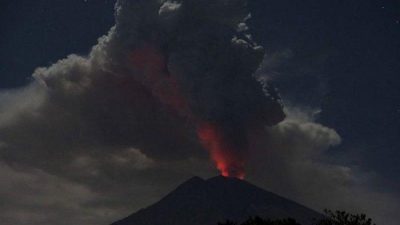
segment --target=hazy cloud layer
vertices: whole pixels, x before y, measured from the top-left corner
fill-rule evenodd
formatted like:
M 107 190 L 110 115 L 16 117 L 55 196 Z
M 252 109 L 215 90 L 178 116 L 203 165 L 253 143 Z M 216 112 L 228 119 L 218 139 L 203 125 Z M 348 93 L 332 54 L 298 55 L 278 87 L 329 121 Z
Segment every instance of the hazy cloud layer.
M 190 115 L 186 110 L 192 110 L 198 118 L 211 118 L 221 102 L 218 98 L 220 92 L 211 92 L 213 87 L 227 87 L 221 81 L 225 77 L 217 74 L 220 68 L 231 66 L 232 62 L 226 46 L 234 45 L 237 52 L 231 55 L 241 57 L 232 61 L 237 66 L 251 69 L 242 73 L 246 75 L 254 73 L 263 58 L 262 48 L 253 43 L 249 34 L 233 35 L 248 30 L 245 21 L 249 15 L 243 8 L 245 1 L 235 0 L 226 5 L 224 0 L 185 1 L 119 0 L 116 5 L 116 24 L 106 36 L 101 37 L 88 56 L 71 55 L 47 68 L 39 68 L 33 73 L 34 80 L 29 86 L 16 90 L 0 90 L 0 97 L 0 200 L 0 220 L 12 224 L 107 224 L 154 202 L 180 183 L 194 175 L 199 175 L 205 178 L 218 174 L 208 158 L 208 154 L 198 142 L 193 124 L 188 122 Z M 340 144 L 341 138 L 335 131 L 315 122 L 313 117 L 319 110 L 311 110 L 303 105 L 286 109 L 287 118 L 284 122 L 254 134 L 250 140 L 251 157 L 248 163 L 247 179 L 276 193 L 289 197 L 317 210 L 324 208 L 345 209 L 367 213 L 385 224 L 392 224 L 399 218 L 393 210 L 400 207 L 395 197 L 367 189 L 369 176 L 347 166 L 328 164 L 321 159 L 328 148 Z M 179 42 L 188 46 L 181 47 L 163 39 L 164 35 L 173 36 L 186 25 L 176 21 L 186 17 L 189 11 L 195 20 L 189 23 L 199 23 L 207 25 L 193 33 L 179 33 Z M 291 56 L 288 50 L 271 58 L 266 57 L 260 75 L 269 77 L 278 68 L 283 57 Z M 182 103 L 181 95 L 193 97 L 189 93 L 193 84 L 199 85 L 199 100 L 189 106 Z M 233 100 L 239 99 L 238 114 L 248 116 L 245 106 L 254 107 L 254 102 L 247 102 L 248 97 L 232 95 Z M 256 84 L 244 79 L 231 85 L 231 93 L 248 89 Z M 230 40 L 216 46 L 206 46 L 214 42 L 204 37 L 211 33 L 222 36 L 221 41 Z M 204 54 L 211 50 L 226 52 L 219 58 L 211 58 Z M 289 77 L 283 77 L 280 86 L 294 81 Z M 164 52 L 168 52 L 168 63 L 165 64 Z M 253 93 L 252 97 L 264 99 L 258 93 Z M 201 73 L 210 73 L 206 76 L 195 77 Z M 170 48 L 162 48 L 166 42 Z M 187 85 L 177 91 L 182 84 Z
M 263 138 L 257 138 L 253 143 L 253 158 L 251 162 L 248 179 L 266 189 L 299 202 L 319 211 L 325 208 L 346 210 L 353 213 L 365 213 L 372 218 L 378 224 L 396 224 L 398 217 L 396 210 L 400 207 L 399 197 L 393 194 L 380 192 L 369 188 L 375 175 L 366 173 L 350 166 L 327 163 L 324 156 L 330 147 L 340 144 L 341 138 L 334 130 L 323 126 L 314 121 L 315 114 L 321 112 L 317 110 L 289 108 L 287 112 L 288 118 L 277 126 L 267 129 L 267 133 Z

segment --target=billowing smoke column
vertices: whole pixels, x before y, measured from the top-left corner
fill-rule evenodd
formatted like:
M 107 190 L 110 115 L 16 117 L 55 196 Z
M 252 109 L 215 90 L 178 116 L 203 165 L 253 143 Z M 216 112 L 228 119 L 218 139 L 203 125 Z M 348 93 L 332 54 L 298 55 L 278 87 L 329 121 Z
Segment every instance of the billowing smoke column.
M 148 89 L 163 103 L 170 106 L 181 116 L 185 117 L 196 128 L 199 140 L 210 152 L 212 159 L 224 176 L 244 178 L 244 169 L 248 147 L 248 135 L 267 125 L 274 125 L 285 118 L 278 94 L 272 88 L 256 80 L 253 75 L 257 70 L 264 56 L 263 48 L 252 42 L 245 21 L 250 17 L 245 9 L 247 1 L 243 0 L 183 0 L 179 1 L 155 0 L 119 0 L 116 5 L 117 24 L 114 29 L 119 36 L 111 38 L 110 64 L 114 64 L 115 68 L 122 68 Z M 114 56 L 112 48 L 117 49 Z M 121 55 L 121 48 L 126 54 Z

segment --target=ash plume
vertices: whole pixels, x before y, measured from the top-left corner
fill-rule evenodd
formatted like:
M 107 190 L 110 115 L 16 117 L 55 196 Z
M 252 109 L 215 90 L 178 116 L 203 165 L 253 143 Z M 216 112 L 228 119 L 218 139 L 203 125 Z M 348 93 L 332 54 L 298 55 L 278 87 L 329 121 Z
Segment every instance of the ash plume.
M 284 116 L 279 97 L 267 84 L 258 82 L 253 75 L 258 69 L 264 55 L 262 47 L 258 46 L 251 40 L 251 36 L 246 32 L 247 28 L 245 22 L 250 16 L 245 9 L 247 1 L 240 0 L 230 1 L 197 1 L 188 0 L 184 1 L 118 1 L 117 6 L 117 20 L 116 33 L 120 35 L 119 28 L 131 27 L 132 34 L 115 38 L 118 43 L 110 43 L 113 50 L 121 48 L 120 43 L 124 43 L 123 51 L 118 51 L 115 62 L 124 62 L 115 66 L 124 70 L 151 91 L 153 95 L 162 102 L 174 108 L 179 114 L 189 118 L 196 128 L 201 143 L 211 151 L 211 156 L 225 176 L 243 176 L 243 166 L 247 153 L 249 132 L 259 129 L 266 125 L 274 125 L 283 120 Z M 130 16 L 135 16 L 135 20 L 118 19 Z M 128 4 L 133 4 L 133 7 L 123 7 Z M 124 39 L 130 39 L 127 45 Z
M 118 0 L 115 6 L 116 25 L 110 30 L 107 36 L 102 37 L 87 57 L 71 55 L 47 68 L 38 68 L 33 75 L 35 80 L 26 88 L 14 91 L 13 96 L 30 96 L 36 100 L 16 107 L 8 107 L 5 100 L 0 121 L 7 121 L 0 125 L 1 141 L 18 149 L 30 148 L 32 153 L 50 157 L 56 148 L 58 153 L 52 164 L 39 165 L 45 168 L 55 168 L 64 161 L 72 161 L 84 149 L 127 149 L 133 147 L 140 149 L 145 154 L 154 159 L 183 158 L 200 154 L 201 148 L 208 147 L 212 158 L 225 176 L 243 177 L 245 163 L 248 153 L 248 135 L 268 125 L 278 124 L 285 117 L 279 97 L 273 88 L 257 80 L 254 75 L 264 57 L 263 49 L 252 41 L 245 22 L 251 15 L 245 10 L 247 1 L 243 0 L 162 1 L 156 0 Z M 2 151 L 2 156 L 10 160 L 36 165 L 31 156 L 16 151 Z M 29 138 L 17 143 L 14 136 L 24 134 Z M 49 141 L 45 145 L 40 141 L 45 135 Z M 97 154 L 95 150 L 88 154 Z
M 273 87 L 256 80 L 275 72 L 277 66 L 290 52 L 282 52 L 281 56 L 264 56 L 263 49 L 252 41 L 246 21 L 249 17 L 244 0 L 195 0 L 173 1 L 147 0 L 118 0 L 115 9 L 116 24 L 91 50 L 87 56 L 71 55 L 45 68 L 38 68 L 33 75 L 33 81 L 28 85 L 14 90 L 0 90 L 0 179 L 6 185 L 0 185 L 0 198 L 4 203 L 0 213 L 0 220 L 10 224 L 71 224 L 84 225 L 111 222 L 157 201 L 184 180 L 194 175 L 209 177 L 216 175 L 214 165 L 208 160 L 210 156 L 223 175 L 243 178 L 245 167 L 247 172 L 246 179 L 264 188 L 307 205 L 316 210 L 341 206 L 347 209 L 381 216 L 381 221 L 398 221 L 398 197 L 372 188 L 358 177 L 372 178 L 351 167 L 322 161 L 333 146 L 340 144 L 341 138 L 334 130 L 319 124 L 314 116 L 319 110 L 301 105 L 290 106 L 285 90 L 290 90 L 297 81 L 288 73 L 277 73 L 286 104 L 285 111 L 287 118 L 280 123 L 284 116 L 279 96 Z M 315 95 L 314 91 L 301 90 L 305 96 Z M 259 70 L 259 63 L 264 59 L 265 66 Z M 295 88 L 293 96 L 297 96 L 299 89 Z M 308 60 L 309 65 L 314 65 L 315 60 Z

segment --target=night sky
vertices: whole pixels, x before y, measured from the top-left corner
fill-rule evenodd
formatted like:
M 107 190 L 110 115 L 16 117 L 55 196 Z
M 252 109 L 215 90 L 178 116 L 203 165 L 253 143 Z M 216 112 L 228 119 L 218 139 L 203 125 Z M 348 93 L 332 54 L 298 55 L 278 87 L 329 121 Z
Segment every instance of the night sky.
M 274 65 L 263 68 L 265 73 L 272 74 L 270 81 L 279 91 L 286 106 L 290 109 L 295 108 L 314 112 L 314 122 L 335 130 L 341 138 L 341 144 L 330 147 L 322 154 L 312 156 L 312 158 L 328 165 L 337 165 L 352 169 L 358 182 L 363 183 L 362 190 L 366 189 L 384 194 L 389 199 L 400 199 L 400 143 L 398 139 L 400 134 L 400 4 L 395 1 L 319 1 L 315 0 L 303 1 L 285 1 L 250 0 L 249 7 L 252 17 L 246 22 L 254 41 L 263 47 L 267 56 L 273 58 Z M 115 23 L 114 10 L 115 1 L 83 0 L 30 1 L 26 0 L 12 1 L 0 1 L 0 93 L 25 87 L 33 81 L 32 75 L 37 67 L 47 67 L 71 54 L 82 56 L 89 54 L 92 46 L 96 45 L 99 37 L 105 35 Z M 105 210 L 108 204 L 116 211 L 120 210 L 122 215 L 148 205 L 196 172 L 174 173 L 168 182 L 168 172 L 162 172 L 161 177 L 148 178 L 156 169 L 143 172 L 133 172 L 133 185 L 137 176 L 139 188 L 150 187 L 134 206 L 118 205 L 121 198 L 107 199 L 113 188 L 120 188 L 124 184 L 112 185 L 106 191 L 92 184 L 86 185 L 83 178 L 77 178 L 61 169 L 54 172 L 47 168 L 30 164 L 24 167 L 24 161 L 9 162 L 9 154 L 1 152 L 0 159 L 2 163 L 0 169 L 28 173 L 23 169 L 15 168 L 37 168 L 41 171 L 33 174 L 45 173 L 67 182 L 72 181 L 88 189 L 96 198 L 88 203 L 92 210 Z M 262 173 L 252 174 L 248 172 L 249 180 L 265 188 L 277 192 L 278 186 L 268 186 L 263 183 Z M 123 195 L 133 199 L 138 195 L 135 188 L 123 191 Z M 200 163 L 193 171 L 200 171 L 204 176 L 217 175 L 216 171 L 210 172 L 208 167 L 203 174 Z M 291 198 L 296 198 L 296 191 L 282 191 L 281 194 Z M 5 210 L 0 215 L 10 221 L 14 221 L 9 211 Z M 311 207 L 319 207 L 312 202 L 299 196 L 296 200 L 303 201 Z M 11 172 L 0 172 L 0 180 L 8 180 Z M 35 200 L 30 203 L 18 203 L 15 207 L 35 206 Z M 0 201 L 9 189 L 0 187 Z M 105 218 L 112 221 L 122 216 L 117 213 Z M 83 213 L 96 217 L 93 211 L 79 210 Z M 0 115 L 7 105 L 0 102 Z M 395 224 L 389 219 L 379 219 L 387 224 Z M 340 203 L 333 203 L 329 206 L 339 207 Z M 113 174 L 107 175 L 111 184 Z M 64 211 L 60 210 L 58 214 L 61 219 Z M 42 157 L 42 164 L 46 164 L 46 157 Z M 138 157 L 147 157 L 138 151 Z M 25 135 L 13 137 L 25 139 Z M 123 174 L 124 179 L 132 175 Z M 102 186 L 110 184 L 105 181 Z M 366 212 L 374 212 L 373 208 Z M 5 207 L 0 206 L 0 212 Z M 0 148 L 2 139 L 0 135 Z
M 296 80 L 289 85 L 283 86 L 275 85 L 284 92 L 288 92 L 295 101 L 320 106 L 322 112 L 319 118 L 319 122 L 335 129 L 343 139 L 343 143 L 338 147 L 332 150 L 332 154 L 340 157 L 339 163 L 356 165 L 367 171 L 374 171 L 382 174 L 381 188 L 400 192 L 400 165 L 397 160 L 400 156 L 400 144 L 398 140 L 400 133 L 400 66 L 398 62 L 400 58 L 400 45 L 397 40 L 400 36 L 400 4 L 393 1 L 342 2 L 332 1 L 309 1 L 305 2 L 279 1 L 254 1 L 252 13 L 254 20 L 249 23 L 254 26 L 254 39 L 267 49 L 271 50 L 291 48 L 295 57 L 288 64 L 289 68 L 281 68 L 286 73 L 292 73 Z

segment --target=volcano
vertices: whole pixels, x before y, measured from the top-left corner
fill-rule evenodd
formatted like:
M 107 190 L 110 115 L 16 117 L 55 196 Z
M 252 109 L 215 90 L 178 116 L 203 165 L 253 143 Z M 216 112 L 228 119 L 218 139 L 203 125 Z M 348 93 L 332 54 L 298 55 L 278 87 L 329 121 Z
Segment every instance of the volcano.
M 219 222 L 225 222 L 227 219 L 240 222 L 244 221 L 250 216 L 259 216 L 265 219 L 282 219 L 290 217 L 303 225 L 311 224 L 313 218 L 321 218 L 322 215 L 313 210 L 295 202 L 262 189 L 240 179 L 218 176 L 205 180 L 199 177 L 193 177 L 182 184 L 158 202 L 127 217 L 111 224 L 112 225 L 185 225 L 189 224 L 194 225 L 215 225 Z

